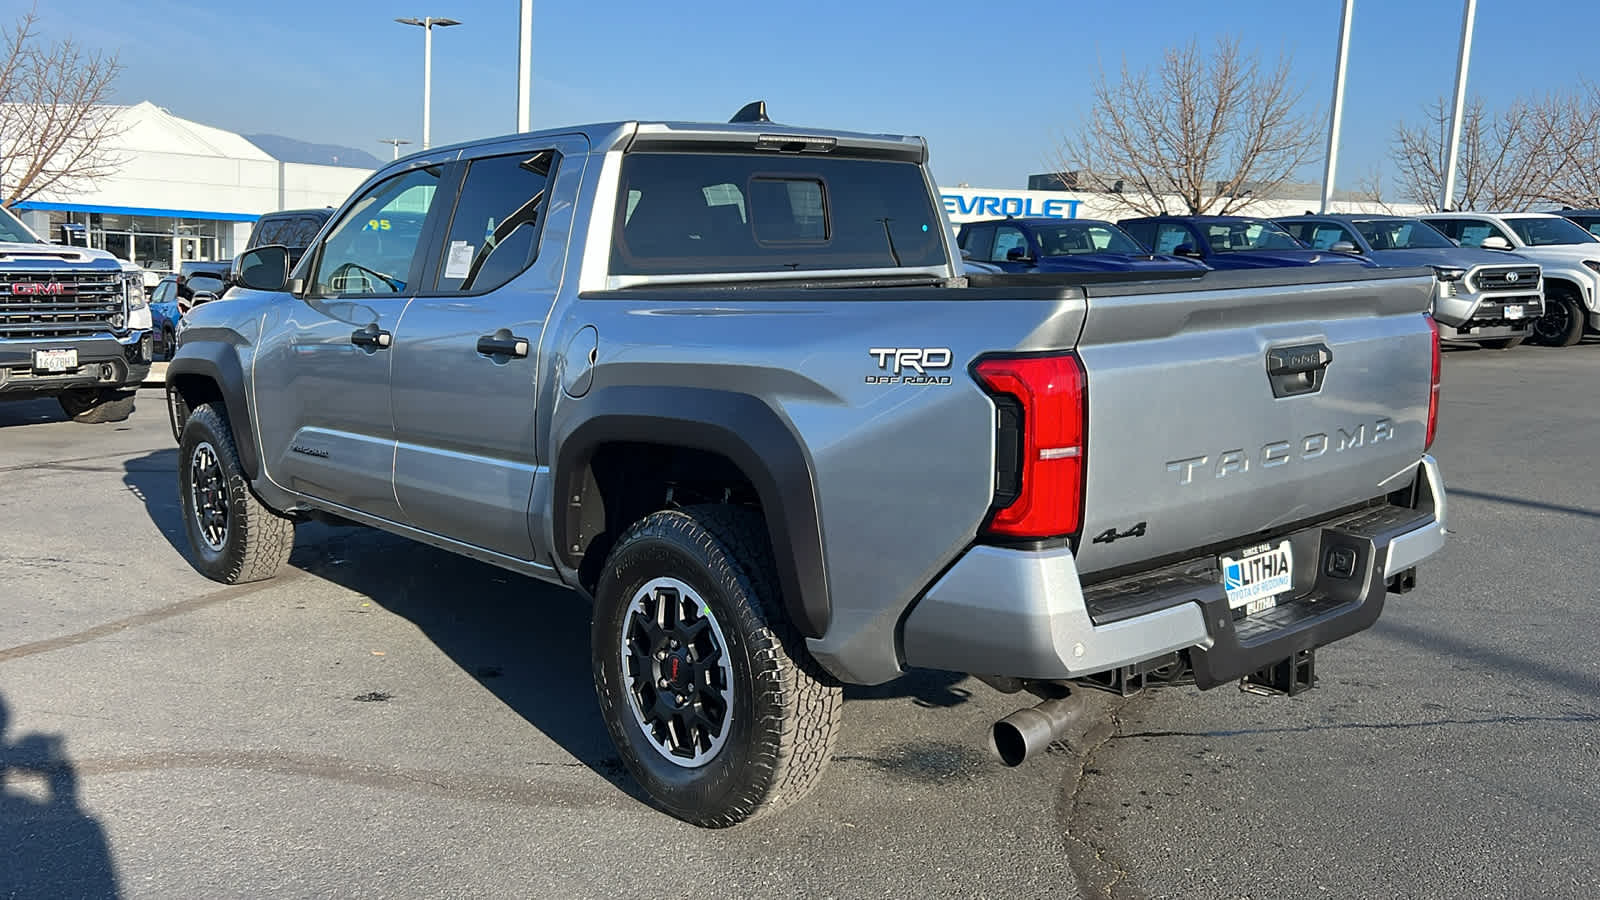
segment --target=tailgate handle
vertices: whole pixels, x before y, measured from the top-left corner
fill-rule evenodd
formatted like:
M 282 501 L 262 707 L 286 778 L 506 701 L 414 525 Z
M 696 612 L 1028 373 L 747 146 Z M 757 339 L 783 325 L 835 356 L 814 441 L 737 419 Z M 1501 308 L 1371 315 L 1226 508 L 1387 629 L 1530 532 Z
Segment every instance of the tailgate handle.
M 1323 343 L 1317 343 L 1271 349 L 1266 354 L 1266 368 L 1275 397 L 1284 397 L 1318 392 L 1321 388 L 1327 368 L 1333 360 L 1332 350 Z

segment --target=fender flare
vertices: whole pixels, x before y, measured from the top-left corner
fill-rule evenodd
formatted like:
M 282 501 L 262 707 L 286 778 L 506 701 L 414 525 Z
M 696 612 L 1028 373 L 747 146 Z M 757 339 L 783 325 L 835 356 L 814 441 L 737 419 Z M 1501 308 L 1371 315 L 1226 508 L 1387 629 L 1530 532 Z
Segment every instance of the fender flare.
M 191 410 L 196 404 L 193 397 L 185 393 L 185 383 L 192 383 L 192 379 L 202 379 L 215 385 L 222 398 L 242 468 L 248 479 L 254 481 L 260 474 L 259 456 L 246 398 L 245 378 L 239 359 L 231 346 L 220 342 L 205 341 L 184 343 L 168 366 L 166 377 L 169 405 L 174 411 L 174 432 L 181 430 L 181 423 L 176 416 L 176 406 L 169 401 L 173 394 L 182 398 L 186 407 Z
M 664 444 L 718 454 L 730 460 L 750 479 L 760 499 L 774 555 L 783 601 L 795 627 L 807 637 L 820 637 L 826 632 L 831 613 L 814 477 L 809 458 L 797 436 L 781 416 L 756 396 L 729 391 L 667 386 L 619 386 L 594 390 L 577 409 L 582 418 L 556 423 L 555 444 L 558 450 L 553 478 L 558 501 L 553 517 L 554 547 L 562 563 L 576 569 L 582 553 L 575 553 L 569 536 L 579 531 L 579 506 L 569 501 L 583 493 L 585 472 L 597 448 L 612 441 Z

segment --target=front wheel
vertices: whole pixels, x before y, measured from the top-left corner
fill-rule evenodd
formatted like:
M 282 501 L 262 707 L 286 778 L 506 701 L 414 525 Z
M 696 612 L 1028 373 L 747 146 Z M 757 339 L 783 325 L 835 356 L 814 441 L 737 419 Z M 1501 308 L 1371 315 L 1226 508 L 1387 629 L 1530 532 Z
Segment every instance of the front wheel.
M 123 421 L 130 417 L 135 408 L 135 391 L 87 388 L 70 390 L 58 396 L 58 402 L 64 413 L 76 422 L 87 424 L 103 424 Z
M 652 799 L 669 814 L 702 827 L 726 827 L 780 808 L 807 794 L 819 782 L 839 732 L 843 690 L 812 660 L 781 607 L 767 536 L 761 517 L 751 510 L 721 506 L 699 506 L 650 514 L 630 528 L 612 549 L 597 587 L 592 633 L 593 669 L 601 712 L 622 760 Z
M 194 565 L 205 577 L 232 585 L 271 578 L 288 559 L 293 546 L 294 522 L 263 505 L 253 494 L 241 466 L 226 414 L 215 404 L 205 404 L 194 410 L 185 421 L 179 443 L 179 490 L 185 528 Z
M 1566 347 L 1577 343 L 1583 335 L 1585 318 L 1583 308 L 1575 298 L 1565 293 L 1547 297 L 1545 314 L 1532 322 L 1533 334 L 1539 343 L 1555 347 Z

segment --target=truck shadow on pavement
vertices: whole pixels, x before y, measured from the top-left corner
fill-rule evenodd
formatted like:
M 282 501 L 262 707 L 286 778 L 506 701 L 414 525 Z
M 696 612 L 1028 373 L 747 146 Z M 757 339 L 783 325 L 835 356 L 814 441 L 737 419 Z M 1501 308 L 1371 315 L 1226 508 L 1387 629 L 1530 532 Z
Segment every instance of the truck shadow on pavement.
M 567 590 L 371 528 L 310 522 L 298 525 L 290 566 L 364 596 L 387 611 L 410 621 L 463 671 L 478 680 L 496 698 L 587 767 L 635 798 L 643 797 L 614 750 L 594 699 L 590 658 L 590 608 L 580 596 Z M 189 554 L 177 492 L 177 450 L 167 448 L 125 461 L 124 485 L 144 503 L 149 517 L 172 547 L 187 561 Z M 963 675 L 918 670 L 885 685 L 845 689 L 851 701 L 908 699 L 917 706 L 939 708 L 965 704 L 972 696 Z
M 120 893 L 107 838 L 101 825 L 79 805 L 76 770 L 66 756 L 59 735 L 27 734 L 12 742 L 8 737 L 8 708 L 0 696 L 0 861 L 0 897 L 116 897 Z

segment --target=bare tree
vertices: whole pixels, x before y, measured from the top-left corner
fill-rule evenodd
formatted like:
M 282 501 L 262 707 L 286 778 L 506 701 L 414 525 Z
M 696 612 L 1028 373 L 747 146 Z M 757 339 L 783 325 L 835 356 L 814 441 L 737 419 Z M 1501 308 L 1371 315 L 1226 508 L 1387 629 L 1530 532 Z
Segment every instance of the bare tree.
M 1446 208 L 1518 211 L 1546 201 L 1563 161 L 1577 153 L 1579 136 L 1570 131 L 1574 107 L 1573 97 L 1554 96 L 1541 99 L 1518 98 L 1501 111 L 1490 112 L 1481 98 L 1473 98 L 1464 107 L 1459 147 L 1455 191 Z M 1437 211 L 1441 206 L 1451 115 L 1449 104 L 1442 98 L 1429 104 L 1421 122 L 1397 127 L 1392 147 L 1399 192 L 1404 199 Z
M 1566 138 L 1556 149 L 1550 179 L 1541 199 L 1559 205 L 1583 208 L 1600 207 L 1600 85 L 1584 81 L 1577 92 L 1565 99 L 1558 107 L 1561 118 L 1547 126 Z
M 1385 214 L 1396 214 L 1395 209 L 1385 194 L 1383 172 L 1380 166 L 1374 164 L 1362 175 L 1356 179 L 1356 187 L 1346 193 L 1345 199 L 1362 204 L 1369 210 L 1375 208 Z
M 1094 105 L 1079 133 L 1061 144 L 1056 157 L 1059 170 L 1084 188 L 1119 193 L 1121 206 L 1146 214 L 1227 214 L 1241 211 L 1254 202 L 1269 196 L 1315 155 L 1318 133 L 1313 116 L 1296 113 L 1302 92 L 1294 88 L 1289 58 L 1282 57 L 1271 67 L 1263 67 L 1257 54 L 1244 52 L 1236 38 L 1223 37 L 1208 55 L 1194 42 L 1167 50 L 1157 70 L 1131 71 L 1125 61 L 1115 83 L 1102 70 L 1094 83 Z
M 120 130 L 113 110 L 106 106 L 121 66 L 116 55 L 84 50 L 70 39 L 48 42 L 38 35 L 36 10 L 28 11 L 3 36 L 0 61 L 0 204 L 8 207 L 37 196 L 66 193 L 113 172 L 117 164 L 107 146 Z

